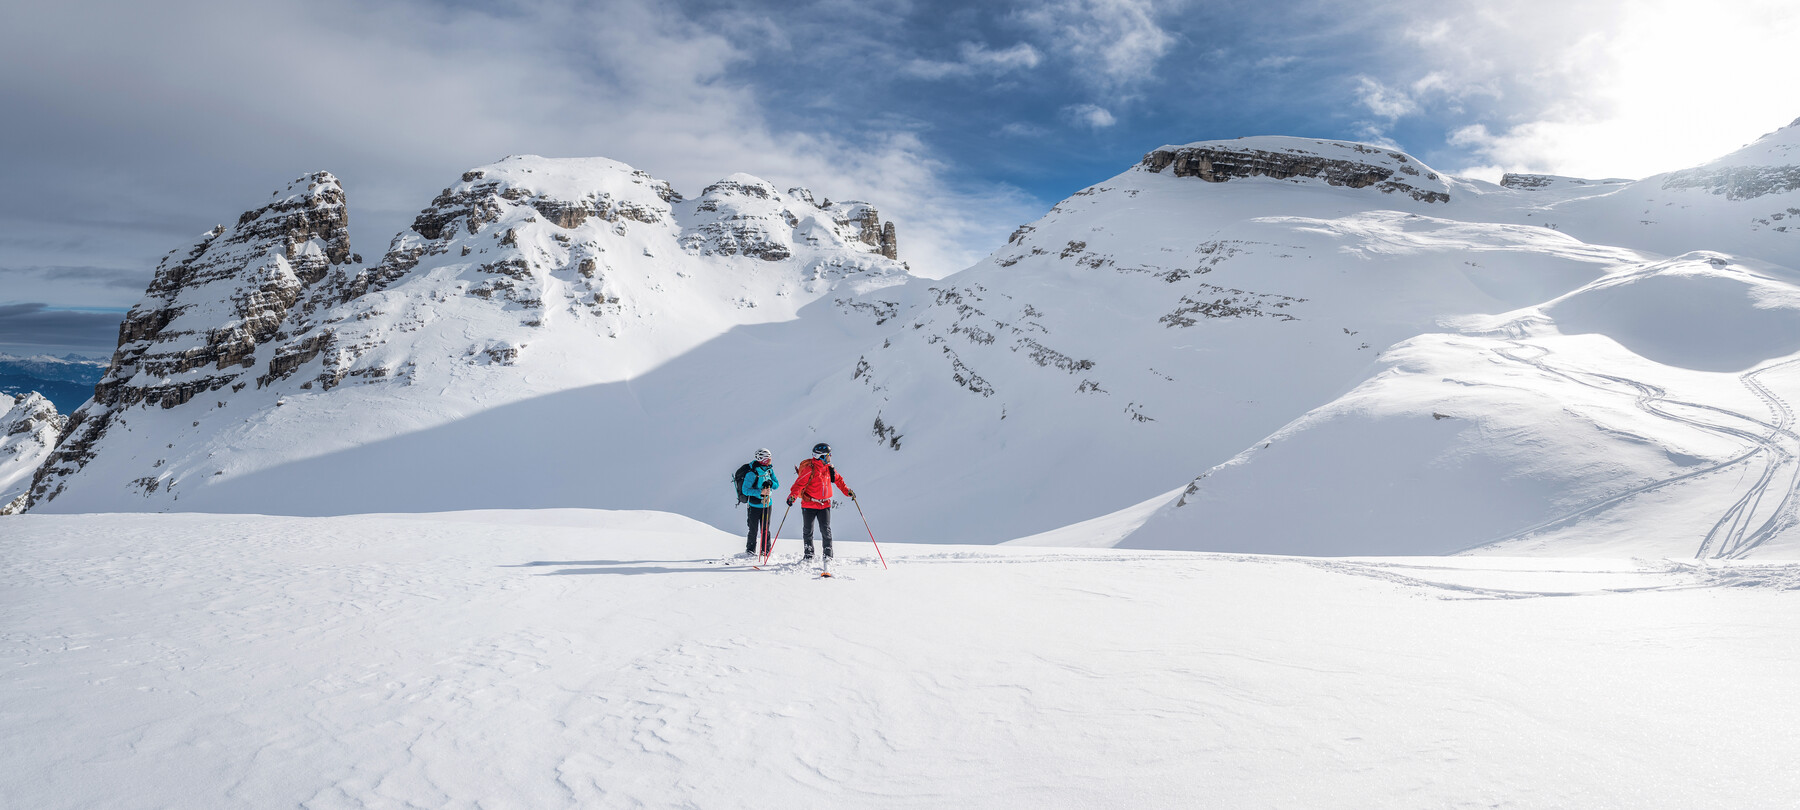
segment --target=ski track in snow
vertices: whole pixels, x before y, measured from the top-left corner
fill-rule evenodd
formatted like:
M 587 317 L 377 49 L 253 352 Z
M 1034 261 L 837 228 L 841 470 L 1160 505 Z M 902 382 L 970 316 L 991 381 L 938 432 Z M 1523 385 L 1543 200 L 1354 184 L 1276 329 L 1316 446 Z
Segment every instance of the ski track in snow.
M 1786 402 L 1757 379 L 1760 375 L 1800 366 L 1800 358 L 1758 368 L 1739 375 L 1739 381 L 1769 408 L 1771 416 L 1765 419 L 1713 405 L 1668 399 L 1665 389 L 1643 381 L 1588 370 L 1556 368 L 1545 360 L 1554 353 L 1546 347 L 1519 341 L 1510 342 L 1519 351 L 1497 350 L 1497 355 L 1590 388 L 1608 390 L 1607 383 L 1625 386 L 1637 391 L 1636 407 L 1655 417 L 1746 441 L 1752 446 L 1737 456 L 1693 471 L 1629 489 L 1598 502 L 1476 547 L 1484 547 L 1521 539 L 1587 518 L 1644 494 L 1743 465 L 1761 464 L 1758 475 L 1726 510 L 1702 540 L 1694 556 L 1698 559 L 1741 559 L 1769 539 L 1798 522 L 1796 496 L 1800 486 L 1800 436 L 1792 430 L 1793 414 Z M 1750 428 L 1670 411 L 1667 406 L 1676 406 L 1745 423 Z M 1778 482 L 1783 482 L 1773 506 L 1764 508 L 1764 501 Z
M 1770 695 L 1794 664 L 1792 611 L 1780 608 L 1800 586 L 1800 563 L 1471 558 L 1318 559 L 1219 554 L 885 545 L 886 571 L 865 544 L 842 542 L 830 581 L 779 550 L 771 572 L 719 554 L 743 541 L 672 516 L 594 512 L 494 513 L 306 519 L 245 516 L 27 516 L 10 519 L 0 582 L 1 807 L 651 807 L 780 806 L 987 807 L 1676 806 L 1706 800 L 1753 807 L 1800 789 L 1800 776 L 1779 766 L 1800 752 L 1800 712 Z M 1711 774 L 1702 787 L 1683 777 L 1697 767 Z

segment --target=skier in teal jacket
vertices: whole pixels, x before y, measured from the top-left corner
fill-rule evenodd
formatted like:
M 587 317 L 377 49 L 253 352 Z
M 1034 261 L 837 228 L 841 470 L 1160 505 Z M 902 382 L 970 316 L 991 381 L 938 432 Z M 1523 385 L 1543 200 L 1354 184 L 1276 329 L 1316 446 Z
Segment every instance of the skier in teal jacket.
M 772 453 L 767 449 L 758 449 L 755 454 L 750 470 L 743 478 L 740 492 L 748 501 L 748 531 L 746 547 L 746 554 L 759 554 L 758 539 L 767 533 L 772 503 L 771 492 L 780 486 L 772 464 Z M 767 553 L 765 547 L 759 553 Z

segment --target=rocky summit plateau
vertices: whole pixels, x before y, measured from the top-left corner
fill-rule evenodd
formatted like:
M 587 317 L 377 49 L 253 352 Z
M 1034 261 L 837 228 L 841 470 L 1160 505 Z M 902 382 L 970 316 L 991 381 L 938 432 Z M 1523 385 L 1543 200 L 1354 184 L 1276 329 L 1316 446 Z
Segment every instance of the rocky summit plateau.
M 1476 553 L 1749 556 L 1800 552 L 1800 449 L 1790 408 L 1800 392 L 1800 121 L 1707 165 L 1637 180 L 1510 174 L 1499 184 L 1447 175 L 1400 151 L 1361 143 L 1271 136 L 1159 146 L 1116 176 L 1071 194 L 975 265 L 938 281 L 913 275 L 902 262 L 896 227 L 871 206 L 734 173 L 689 198 L 649 174 L 610 160 L 512 157 L 461 173 L 372 264 L 351 250 L 349 194 L 330 173 L 312 173 L 164 259 L 143 299 L 126 317 L 108 371 L 35 469 L 22 504 L 32 512 L 182 511 L 317 515 L 483 508 L 590 507 L 671 511 L 730 530 L 740 523 L 726 478 L 757 447 L 771 447 L 784 474 L 818 440 L 833 443 L 839 469 L 895 539 L 1347 555 Z

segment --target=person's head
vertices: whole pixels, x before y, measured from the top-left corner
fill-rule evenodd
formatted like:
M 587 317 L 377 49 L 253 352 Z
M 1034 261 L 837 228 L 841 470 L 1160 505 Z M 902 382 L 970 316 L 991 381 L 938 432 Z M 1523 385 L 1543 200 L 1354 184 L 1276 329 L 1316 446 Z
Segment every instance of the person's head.
M 754 458 L 755 462 L 762 465 L 768 465 L 772 464 L 772 454 L 770 450 L 763 448 L 755 451 Z
M 812 451 L 815 457 L 821 460 L 829 460 L 831 449 L 828 443 L 821 442 L 814 445 Z

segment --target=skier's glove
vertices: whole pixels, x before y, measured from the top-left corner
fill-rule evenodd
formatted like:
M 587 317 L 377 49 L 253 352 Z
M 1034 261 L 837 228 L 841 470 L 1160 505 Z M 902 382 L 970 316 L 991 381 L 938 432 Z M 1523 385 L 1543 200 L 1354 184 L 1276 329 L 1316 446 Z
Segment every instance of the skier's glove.
M 853 500 L 857 497 L 853 491 L 846 489 L 845 494 L 852 498 Z
M 790 497 L 786 499 L 786 505 L 790 507 L 794 504 L 796 499 L 794 497 Z

